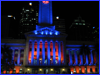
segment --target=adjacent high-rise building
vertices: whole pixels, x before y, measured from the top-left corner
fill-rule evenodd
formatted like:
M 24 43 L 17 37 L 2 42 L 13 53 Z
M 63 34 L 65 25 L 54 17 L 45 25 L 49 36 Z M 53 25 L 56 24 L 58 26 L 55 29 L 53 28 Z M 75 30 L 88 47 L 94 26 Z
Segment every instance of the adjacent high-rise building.
M 24 35 L 25 32 L 31 31 L 35 29 L 35 27 L 38 23 L 38 3 L 36 6 L 32 5 L 32 2 L 29 2 L 29 5 L 27 7 L 23 7 L 21 12 L 20 15 L 20 24 L 19 29 L 18 38 L 25 38 Z
M 85 23 L 85 19 L 84 21 L 80 16 L 76 19 L 75 19 L 71 26 L 69 28 L 68 35 L 69 33 L 67 40 L 81 41 L 92 41 L 93 40 L 92 33 L 92 29 L 93 29 L 91 25 L 92 24 L 90 24 L 86 22 Z

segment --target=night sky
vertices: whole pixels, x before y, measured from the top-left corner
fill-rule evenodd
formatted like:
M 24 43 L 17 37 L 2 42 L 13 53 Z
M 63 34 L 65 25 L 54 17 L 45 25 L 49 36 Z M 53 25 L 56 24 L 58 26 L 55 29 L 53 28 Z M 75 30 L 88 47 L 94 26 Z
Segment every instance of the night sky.
M 53 1 L 52 3 L 53 11 L 53 15 L 55 16 L 59 16 L 59 18 L 64 18 L 65 20 L 66 25 L 66 29 L 71 25 L 74 20 L 75 19 L 80 15 L 84 21 L 85 20 L 88 24 L 89 23 L 93 26 L 99 26 L 99 1 Z M 19 23 L 20 18 L 19 18 L 20 16 L 20 12 L 21 14 L 22 7 L 28 6 L 29 5 L 29 1 L 24 2 L 26 1 L 21 2 L 23 1 L 15 1 L 11 2 L 13 1 L 7 1 L 9 2 L 5 1 L 4 1 L 2 2 L 1 3 L 1 15 L 14 15 L 16 18 L 16 22 L 18 22 L 14 25 L 18 25 Z M 34 1 L 32 5 L 34 5 L 38 6 L 39 4 L 39 2 Z M 30 2 L 32 2 L 31 0 Z

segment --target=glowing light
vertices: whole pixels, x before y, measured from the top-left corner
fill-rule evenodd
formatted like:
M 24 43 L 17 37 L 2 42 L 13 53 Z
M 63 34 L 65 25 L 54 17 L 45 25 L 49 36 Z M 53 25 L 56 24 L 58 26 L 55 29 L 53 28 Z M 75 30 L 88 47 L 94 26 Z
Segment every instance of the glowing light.
M 94 26 L 93 29 L 95 28 Z
M 29 5 L 32 6 L 32 3 L 30 1 Z
M 53 69 L 49 69 L 52 71 L 53 71 Z
M 42 58 L 38 59 L 41 60 L 42 60 Z
M 58 35 L 58 32 L 55 32 L 55 35 Z
M 46 36 L 48 34 L 47 30 L 46 32 Z
M 42 71 L 42 69 L 39 69 L 39 71 Z
M 59 16 L 57 16 L 56 19 L 59 19 Z
M 37 34 L 37 31 L 35 31 L 35 34 Z
M 52 35 L 52 32 L 50 32 L 50 35 Z
M 65 69 L 62 69 L 62 71 L 65 71 Z
M 29 71 L 31 69 L 28 68 L 27 70 Z
M 40 33 L 43 35 L 43 32 Z
M 8 17 L 13 17 L 13 15 L 8 15 Z
M 25 10 L 28 11 L 30 10 Z
M 48 4 L 50 2 L 48 1 L 41 1 L 45 4 Z

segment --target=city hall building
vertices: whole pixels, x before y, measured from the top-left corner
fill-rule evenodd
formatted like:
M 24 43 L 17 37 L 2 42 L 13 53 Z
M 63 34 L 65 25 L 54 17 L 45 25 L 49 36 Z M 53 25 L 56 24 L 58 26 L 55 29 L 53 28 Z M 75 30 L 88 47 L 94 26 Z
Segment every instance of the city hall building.
M 38 21 L 39 25 L 36 25 L 36 30 L 31 31 L 26 33 L 25 34 L 26 39 L 1 39 L 1 46 L 4 46 L 5 44 L 10 47 L 13 52 L 12 51 L 12 56 L 15 63 L 15 68 L 12 70 L 7 71 L 3 71 L 3 73 L 24 73 L 22 72 L 27 73 L 25 72 L 32 74 L 56 74 L 69 73 L 70 70 L 70 73 L 98 73 L 99 71 L 99 66 L 97 65 L 98 61 L 97 55 L 96 52 L 92 52 L 94 49 L 94 42 L 89 41 L 80 41 L 82 42 L 76 41 L 66 41 L 67 35 L 67 34 L 62 33 L 56 30 L 55 31 L 55 26 L 53 25 L 52 14 L 52 2 L 50 1 L 40 1 L 39 4 L 39 16 Z M 80 46 L 81 47 L 83 43 L 90 48 L 91 52 L 89 55 L 89 58 L 87 55 L 85 59 L 82 55 L 79 54 L 80 50 Z

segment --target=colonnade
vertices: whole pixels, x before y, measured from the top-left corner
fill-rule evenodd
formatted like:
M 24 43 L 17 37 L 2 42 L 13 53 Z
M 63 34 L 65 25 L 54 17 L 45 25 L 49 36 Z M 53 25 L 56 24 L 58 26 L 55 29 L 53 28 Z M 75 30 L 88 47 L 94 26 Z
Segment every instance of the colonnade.
M 45 41 L 41 40 L 43 41 L 33 40 L 31 42 L 32 43 L 30 47 L 30 42 L 30 40 L 27 45 L 29 46 L 27 46 L 28 48 L 27 47 L 28 51 L 27 50 L 28 54 L 28 61 L 26 61 L 28 65 L 29 64 L 34 65 L 59 65 L 64 64 L 64 49 L 63 42 L 59 41 Z M 41 57 L 42 64 L 39 63 L 40 61 L 39 57 L 40 59 L 40 55 L 42 55 L 42 59 Z M 47 63 L 45 63 L 45 60 L 47 56 Z M 34 63 L 35 59 L 37 60 L 37 63 Z M 58 62 L 57 64 L 55 61 L 57 58 L 58 60 L 57 59 Z M 53 63 L 51 64 L 51 61 L 53 61 Z M 30 49 L 31 48 L 33 49 L 30 51 Z M 31 53 L 29 56 L 29 51 L 30 53 L 31 52 Z M 27 62 L 31 61 L 30 63 Z M 40 44 L 41 43 L 43 44 Z M 40 49 L 41 48 L 43 49 Z M 41 50 L 43 51 L 40 51 Z M 52 59 L 53 57 L 53 60 Z

